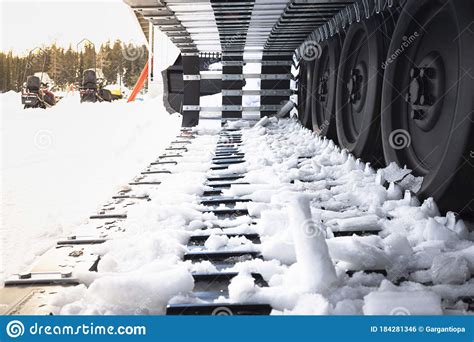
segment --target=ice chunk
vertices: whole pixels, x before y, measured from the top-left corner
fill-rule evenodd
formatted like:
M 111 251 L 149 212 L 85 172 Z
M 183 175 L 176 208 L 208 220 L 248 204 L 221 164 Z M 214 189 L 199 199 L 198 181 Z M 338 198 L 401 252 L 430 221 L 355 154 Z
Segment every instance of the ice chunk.
M 256 191 L 252 194 L 247 197 L 251 199 L 251 200 L 257 202 L 270 203 L 271 199 L 275 192 L 276 191 L 270 190 L 258 190 L 260 191 Z
M 391 234 L 385 238 L 384 242 L 386 246 L 385 250 L 390 257 L 398 257 L 402 256 L 408 259 L 413 254 L 413 250 L 409 243 L 408 239 L 404 236 L 397 234 Z
M 87 290 L 86 286 L 83 284 L 79 284 L 81 285 L 66 288 L 62 291 L 60 291 L 53 296 L 50 302 L 51 305 L 61 307 L 71 302 L 80 300 L 83 297 Z
M 337 303 L 333 310 L 333 314 L 336 315 L 360 315 L 362 312 L 362 308 L 364 301 L 362 300 L 352 300 L 346 299 L 348 300 L 342 300 L 338 302 Z
M 349 269 L 354 270 L 379 269 L 384 269 L 391 263 L 384 251 L 376 246 L 377 241 L 381 244 L 381 239 L 376 236 L 360 237 L 354 236 L 352 237 L 340 237 L 329 239 L 327 243 L 329 247 L 329 252 L 333 259 L 340 261 L 346 262 Z
M 205 246 L 208 250 L 213 251 L 217 250 L 225 246 L 226 246 L 229 241 L 229 238 L 225 235 L 212 235 L 205 241 Z
M 214 264 L 207 260 L 204 260 L 204 261 L 193 263 L 190 261 L 185 262 L 188 266 L 189 271 L 192 273 L 211 273 L 218 272 L 218 271 Z
M 266 210 L 270 210 L 272 207 L 269 205 L 265 203 L 263 203 L 249 202 L 247 205 L 248 212 L 250 216 L 257 218 L 259 218 L 260 217 L 262 212 Z
M 461 239 L 466 239 L 466 241 L 469 237 L 469 232 L 463 220 L 457 220 L 456 215 L 452 212 L 448 212 L 446 215 L 446 227 L 457 234 Z
M 138 272 L 134 272 L 116 275 L 109 275 L 98 279 L 93 282 L 81 300 L 66 305 L 61 309 L 61 314 L 85 314 L 89 313 L 102 314 L 160 314 L 164 313 L 165 306 L 171 298 L 180 293 L 188 292 L 192 290 L 194 285 L 193 277 L 185 267 L 174 267 L 176 268 L 151 274 Z
M 363 313 L 366 315 L 442 315 L 441 300 L 439 295 L 429 291 L 409 291 L 405 292 L 393 291 L 380 291 L 378 292 L 373 292 L 364 297 Z
M 327 315 L 330 313 L 331 307 L 329 303 L 322 295 L 318 294 L 305 294 L 300 296 L 293 310 L 285 310 L 283 314 L 298 315 Z
M 390 200 L 398 200 L 402 199 L 403 195 L 403 193 L 399 186 L 392 182 L 391 181 L 388 189 L 387 192 L 387 199 Z
M 256 292 L 256 287 L 254 282 L 254 278 L 248 273 L 244 272 L 240 272 L 236 277 L 232 278 L 231 282 L 229 285 L 229 297 L 231 301 L 236 302 L 244 302 L 249 301 Z
M 388 182 L 397 182 L 399 186 L 404 189 L 409 190 L 415 193 L 419 191 L 422 185 L 423 181 L 423 177 L 416 177 L 410 174 L 412 170 L 405 168 L 400 168 L 395 162 L 391 162 L 386 168 L 382 170 L 383 172 L 383 178 Z
M 410 174 L 409 174 L 399 181 L 398 184 L 400 186 L 404 189 L 412 191 L 414 193 L 418 193 L 421 188 L 423 181 L 424 177 L 416 177 Z
M 383 178 L 388 182 L 395 182 L 399 181 L 405 177 L 406 175 L 410 174 L 411 170 L 405 168 L 403 169 L 398 166 L 395 162 L 391 162 L 387 167 L 382 170 L 383 172 Z
M 434 284 L 462 284 L 470 278 L 470 273 L 467 260 L 461 256 L 455 256 L 439 255 L 434 258 L 433 263 L 431 269 L 432 280 Z
M 435 202 L 433 198 L 429 197 L 431 198 L 427 198 L 423 203 L 421 207 L 421 209 L 427 216 L 428 217 L 435 217 L 440 215 L 438 207 Z
M 368 216 L 354 217 L 341 219 L 337 219 L 333 221 L 328 222 L 327 224 L 336 223 L 337 231 L 363 231 L 361 230 L 368 231 L 378 231 L 381 229 L 379 223 L 378 224 L 379 218 L 377 215 L 366 215 Z
M 285 231 L 284 233 L 276 234 L 268 238 L 265 238 L 262 242 L 262 255 L 267 259 L 275 259 L 280 261 L 285 264 L 291 264 L 296 262 L 295 250 L 291 236 L 289 238 Z
M 313 221 L 309 204 L 309 197 L 302 195 L 296 195 L 291 202 L 289 208 L 289 225 L 293 235 L 297 260 L 301 272 L 300 277 L 302 283 L 300 285 L 308 292 L 323 292 L 327 291 L 336 283 L 337 279 L 335 269 L 329 254 L 328 247 L 326 243 L 325 234 L 324 230 Z
M 461 256 L 467 260 L 469 268 L 472 274 L 473 272 L 474 274 L 474 245 L 467 248 L 465 248 L 459 251 L 450 253 L 452 255 L 457 255 Z
M 266 116 L 265 116 L 259 120 L 255 125 L 255 127 L 265 127 L 270 121 L 268 117 Z
M 391 234 L 383 240 L 385 245 L 384 249 L 386 253 L 390 260 L 390 263 L 388 268 L 389 274 L 393 279 L 398 279 L 405 274 L 413 255 L 413 250 L 407 238 L 404 236 L 397 234 Z
M 439 223 L 435 218 L 429 218 L 426 225 L 423 235 L 426 240 L 435 240 L 452 241 L 458 239 L 456 234 L 452 231 L 446 228 L 443 224 Z

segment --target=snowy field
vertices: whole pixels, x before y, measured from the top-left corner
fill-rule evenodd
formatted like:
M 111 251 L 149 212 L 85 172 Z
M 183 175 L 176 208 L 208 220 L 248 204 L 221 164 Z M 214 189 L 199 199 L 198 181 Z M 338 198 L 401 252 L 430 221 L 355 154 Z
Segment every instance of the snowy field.
M 419 180 L 393 165 L 383 170 L 376 171 L 335 146 L 331 141 L 317 137 L 293 120 L 271 119 L 267 126 L 251 128 L 243 131 L 245 162 L 212 174 L 247 173 L 243 180 L 249 185 L 234 185 L 222 195 L 249 198 L 252 202 L 238 204 L 248 210 L 250 215 L 223 219 L 205 211 L 198 199 L 208 187 L 203 184 L 208 176 L 217 139 L 216 130 L 203 128 L 175 167 L 171 167 L 172 174 L 158 176 L 162 184 L 146 192 L 152 200 L 131 207 L 120 231 L 108 234 L 111 240 L 101 245 L 85 247 L 84 252 L 102 256 L 96 272 L 75 272 L 83 284 L 59 293 L 52 302 L 59 314 L 163 314 L 167 303 L 199 303 L 203 300 L 192 295 L 194 285 L 192 273 L 212 273 L 218 270 L 208 261 L 196 262 L 182 261 L 183 254 L 190 250 L 186 245 L 191 234 L 211 234 L 204 246 L 191 248 L 215 251 L 259 251 L 265 258 L 238 262 L 225 271 L 236 271 L 240 274 L 231 281 L 228 294 L 214 301 L 221 303 L 264 303 L 273 306 L 273 314 L 442 314 L 445 307 L 456 308 L 458 313 L 465 313 L 465 304 L 458 301 L 458 297 L 474 295 L 474 250 L 473 235 L 462 221 L 456 219 L 452 212 L 442 217 L 431 198 L 421 203 L 407 190 L 419 186 Z M 226 233 L 258 233 L 262 243 L 256 244 L 245 238 L 223 236 L 223 227 Z M 256 286 L 250 272 L 261 273 L 269 287 Z M 372 235 L 360 236 L 356 235 L 340 236 L 342 232 L 356 230 L 373 231 Z M 366 273 L 361 270 L 385 270 L 387 274 Z
M 179 115 L 169 115 L 158 100 L 146 100 L 128 104 L 122 101 L 110 103 L 81 104 L 77 96 L 66 97 L 49 110 L 35 109 L 23 110 L 18 92 L 0 94 L 1 112 L 1 243 L 0 282 L 6 274 L 15 273 L 31 263 L 34 257 L 53 245 L 58 236 L 63 236 L 82 223 L 86 222 L 91 213 L 141 170 L 166 147 L 179 130 L 181 119 Z

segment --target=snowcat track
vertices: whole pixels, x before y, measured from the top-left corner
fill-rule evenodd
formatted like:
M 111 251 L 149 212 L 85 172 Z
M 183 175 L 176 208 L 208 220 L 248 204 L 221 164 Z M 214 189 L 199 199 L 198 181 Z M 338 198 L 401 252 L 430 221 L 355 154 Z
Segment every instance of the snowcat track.
M 124 188 L 105 205 L 99 213 L 91 216 L 91 222 L 97 223 L 95 235 L 75 235 L 58 240 L 57 245 L 41 256 L 29 270 L 12 276 L 5 281 L 5 287 L 0 290 L 3 305 L 0 313 L 9 315 L 20 314 L 50 314 L 52 309 L 48 303 L 49 298 L 62 289 L 80 284 L 80 280 L 74 278 L 74 272 L 83 270 L 96 271 L 101 258 L 91 253 L 90 246 L 107 242 L 109 231 L 121 232 L 120 222 L 127 219 L 126 212 L 127 207 L 150 200 L 150 196 L 133 193 L 136 187 L 159 186 L 159 182 L 134 181 Z M 236 303 L 221 298 L 228 298 L 228 286 L 239 273 L 227 270 L 241 261 L 263 258 L 258 249 L 238 250 L 208 250 L 205 243 L 211 235 L 204 230 L 198 230 L 189 239 L 187 243 L 188 250 L 182 258 L 192 262 L 209 261 L 216 267 L 217 273 L 193 273 L 194 289 L 190 295 L 201 302 L 173 303 L 166 306 L 166 315 L 269 315 L 273 309 L 269 303 L 256 303 L 252 302 Z M 241 181 L 245 177 L 245 173 L 220 175 L 211 173 L 207 176 L 207 183 L 213 190 L 206 191 L 198 201 L 207 208 L 202 212 L 214 213 L 218 217 L 233 219 L 243 216 L 249 216 L 248 209 L 239 207 L 239 203 L 250 203 L 251 199 L 222 196 L 222 190 L 236 184 L 249 184 Z M 223 129 L 216 147 L 216 155 L 225 145 L 226 155 L 225 160 L 236 159 L 245 161 L 245 154 L 239 149 L 243 142 L 228 149 L 227 131 Z M 334 236 L 345 236 L 378 234 L 380 230 L 366 230 L 359 227 L 334 232 Z M 229 238 L 244 237 L 257 246 L 260 242 L 260 236 L 256 233 L 226 233 L 226 227 L 222 227 L 222 234 Z M 388 272 L 384 269 L 361 269 L 359 270 L 347 270 L 346 273 L 350 278 L 359 272 L 378 274 L 386 278 Z M 194 136 L 187 130 L 183 130 L 178 138 L 187 140 L 175 140 L 171 145 L 192 143 Z M 263 287 L 269 286 L 261 273 L 251 273 L 256 286 Z M 474 310 L 474 297 L 465 296 L 456 299 L 466 303 L 470 311 Z M 173 173 L 169 170 L 151 171 L 147 169 L 136 180 L 147 175 Z M 214 159 L 210 171 L 219 165 L 219 170 L 228 168 L 233 163 L 215 164 L 221 159 Z M 241 137 L 240 131 L 232 130 L 232 135 Z M 157 162 L 170 156 L 160 156 Z M 187 154 L 188 149 L 177 148 Z M 171 157 L 180 158 L 184 154 L 179 154 Z M 341 207 L 339 213 L 345 210 Z

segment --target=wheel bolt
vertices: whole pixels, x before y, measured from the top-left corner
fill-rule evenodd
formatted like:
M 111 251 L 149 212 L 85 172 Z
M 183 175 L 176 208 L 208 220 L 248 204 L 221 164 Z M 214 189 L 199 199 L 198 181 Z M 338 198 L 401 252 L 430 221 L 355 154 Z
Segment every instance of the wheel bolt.
M 352 78 L 351 78 L 348 83 L 347 86 L 347 88 L 350 94 L 352 94 L 354 90 L 354 82 Z
M 432 79 L 436 77 L 436 70 L 434 68 L 430 67 L 423 69 L 423 75 L 430 79 Z
M 416 120 L 421 120 L 425 119 L 425 115 L 424 111 L 420 110 L 412 110 L 411 115 L 411 119 Z
M 425 96 L 423 95 L 421 95 L 419 99 L 419 103 L 421 106 L 425 105 Z
M 410 76 L 412 79 L 418 77 L 420 74 L 420 69 L 415 67 L 413 67 L 410 71 Z

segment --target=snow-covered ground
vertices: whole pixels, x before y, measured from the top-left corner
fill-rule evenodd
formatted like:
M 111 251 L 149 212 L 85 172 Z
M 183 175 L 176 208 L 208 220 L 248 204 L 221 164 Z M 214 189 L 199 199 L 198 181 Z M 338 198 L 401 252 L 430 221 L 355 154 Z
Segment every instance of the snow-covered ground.
M 474 272 L 474 235 L 452 212 L 442 217 L 431 198 L 421 204 L 407 189 L 417 187 L 420 181 L 393 165 L 378 172 L 339 149 L 330 141 L 318 137 L 293 120 L 271 119 L 266 127 L 257 126 L 243 132 L 245 163 L 230 166 L 228 170 L 216 171 L 212 174 L 246 173 L 244 180 L 250 185 L 234 185 L 222 195 L 249 197 L 253 202 L 238 204 L 248 209 L 250 216 L 239 216 L 232 219 L 220 219 L 211 213 L 205 213 L 198 199 L 206 188 L 203 184 L 208 174 L 217 138 L 215 129 L 198 128 L 199 134 L 170 175 L 160 175 L 161 185 L 149 191 L 151 201 L 132 206 L 123 225 L 123 231 L 109 233 L 111 240 L 85 250 L 101 256 L 97 272 L 76 272 L 83 284 L 60 293 L 53 302 L 60 314 L 162 314 L 167 303 L 199 303 L 200 299 L 192 296 L 193 272 L 217 272 L 216 268 L 208 261 L 197 263 L 182 260 L 189 234 L 211 234 L 204 247 L 209 250 L 246 250 L 261 252 L 264 258 L 239 262 L 228 270 L 240 272 L 230 284 L 227 298 L 217 298 L 218 302 L 246 302 L 271 304 L 274 314 L 441 314 L 446 306 L 455 307 L 461 312 L 466 308 L 455 298 L 474 295 L 474 284 L 471 277 Z M 243 237 L 222 237 L 223 230 L 215 227 L 227 227 L 226 233 L 259 233 L 262 244 L 255 244 Z M 375 235 L 334 237 L 338 231 L 375 230 Z M 258 287 L 251 276 L 251 272 L 261 273 L 269 287 Z M 360 272 L 363 270 L 385 270 L 387 274 Z M 351 276 L 347 270 L 356 272 Z
M 66 234 L 88 219 L 89 215 L 121 186 L 129 181 L 164 149 L 179 130 L 181 120 L 179 115 L 169 115 L 163 107 L 160 99 L 140 101 L 129 104 L 122 101 L 110 103 L 80 103 L 77 96 L 64 97 L 55 107 L 46 110 L 38 109 L 23 110 L 18 93 L 10 92 L 0 95 L 1 113 L 1 175 L 0 280 L 7 274 L 17 272 L 30 263 L 36 255 L 41 254 L 55 242 L 54 238 Z

